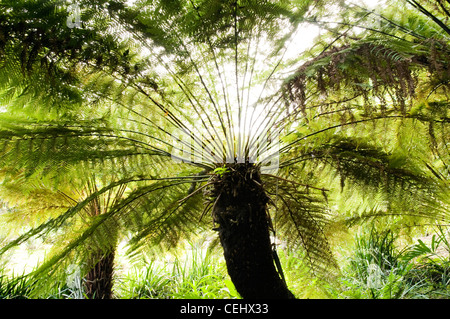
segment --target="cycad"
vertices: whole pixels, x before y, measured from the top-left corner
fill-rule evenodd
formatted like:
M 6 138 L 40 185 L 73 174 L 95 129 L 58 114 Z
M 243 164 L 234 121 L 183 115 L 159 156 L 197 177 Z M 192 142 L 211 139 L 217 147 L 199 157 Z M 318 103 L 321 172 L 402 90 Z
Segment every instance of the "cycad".
M 282 277 L 270 236 L 276 234 L 293 246 L 302 245 L 314 270 L 325 273 L 336 266 L 327 238 L 334 212 L 327 206 L 327 200 L 335 199 L 334 182 L 325 182 L 327 172 L 339 172 L 343 188 L 346 182 L 364 194 L 381 193 L 386 204 L 399 209 L 412 206 L 409 198 L 441 203 L 434 176 L 425 175 L 415 161 L 408 162 L 406 152 L 387 151 L 370 138 L 369 120 L 381 118 L 372 105 L 356 102 L 357 113 L 347 104 L 311 99 L 307 101 L 330 107 L 316 113 L 314 105 L 306 105 L 305 75 L 318 75 L 323 58 L 340 58 L 339 54 L 324 53 L 286 80 L 298 59 L 289 62 L 285 57 L 287 50 L 297 45 L 299 25 L 323 12 L 321 2 L 190 1 L 158 2 L 138 1 L 131 8 L 119 1 L 79 3 L 86 13 L 80 17 L 86 28 L 72 30 L 74 45 L 57 50 L 52 45 L 34 46 L 36 56 L 53 56 L 54 66 L 68 72 L 71 80 L 57 79 L 60 85 L 80 94 L 84 100 L 63 96 L 55 102 L 62 108 L 51 114 L 43 114 L 30 103 L 20 110 L 18 106 L 29 96 L 26 91 L 6 96 L 12 115 L 3 123 L 0 135 L 5 142 L 2 157 L 3 167 L 16 171 L 24 169 L 28 178 L 46 178 L 46 182 L 64 182 L 58 168 L 71 175 L 82 166 L 86 171 L 102 169 L 104 175 L 119 174 L 120 179 L 95 191 L 70 209 L 29 231 L 2 251 L 30 237 L 67 224 L 79 212 L 110 190 L 128 185 L 130 191 L 107 213 L 97 218 L 57 256 L 43 266 L 48 268 L 88 239 L 111 220 L 116 219 L 135 227 L 130 244 L 134 250 L 149 242 L 172 245 L 181 237 L 208 223 L 218 231 L 230 277 L 243 298 L 293 298 Z M 32 75 L 42 73 L 27 61 L 29 74 L 17 76 L 23 87 L 34 89 L 31 102 L 39 100 L 46 109 L 55 110 L 46 93 L 36 88 Z M 5 61 L 9 61 L 28 48 L 10 39 L 3 44 Z M 313 98 L 328 84 L 320 75 L 317 86 L 312 80 Z M 52 70 L 47 71 L 42 83 L 54 88 Z M 428 209 L 418 216 L 446 216 L 445 212 Z M 26 60 L 16 64 L 3 64 L 3 70 L 20 70 Z M 397 83 L 387 82 L 393 91 L 411 83 L 403 80 Z M 337 39 L 354 40 L 338 29 Z M 62 13 L 58 20 L 63 31 L 66 16 Z M 404 105 L 400 102 L 397 116 L 404 116 Z M 13 28 L 10 32 L 20 38 L 21 32 Z M 203 194 L 207 199 L 205 207 L 200 207 Z M 360 132 L 349 128 L 352 124 L 362 128 Z M 71 69 L 61 68 L 66 61 L 70 62 Z M 2 87 L 8 87 L 10 77 L 6 77 Z M 397 73 L 404 72 L 404 66 L 399 66 Z M 382 213 L 374 208 L 372 216 Z M 9 19 L 10 11 L 3 14 Z

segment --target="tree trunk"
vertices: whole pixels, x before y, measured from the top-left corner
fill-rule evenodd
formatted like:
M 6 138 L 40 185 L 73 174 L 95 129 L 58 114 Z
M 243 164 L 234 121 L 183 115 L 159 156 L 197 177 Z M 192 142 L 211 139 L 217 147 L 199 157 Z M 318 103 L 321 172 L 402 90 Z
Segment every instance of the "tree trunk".
M 92 299 L 111 299 L 112 297 L 113 276 L 114 264 L 114 251 L 106 254 L 101 253 L 96 256 L 98 258 L 93 258 L 96 262 L 85 277 L 85 284 L 86 294 L 87 298 Z
M 218 230 L 220 241 L 224 251 L 224 256 L 230 277 L 240 295 L 245 299 L 287 299 L 295 298 L 286 285 L 284 281 L 280 276 L 274 264 L 274 259 L 270 237 L 269 218 L 267 212 L 267 204 L 269 199 L 262 186 L 259 170 L 250 163 L 229 165 L 229 171 L 222 176 L 218 176 L 213 195 L 216 197 L 213 213 L 214 221 L 219 224 Z

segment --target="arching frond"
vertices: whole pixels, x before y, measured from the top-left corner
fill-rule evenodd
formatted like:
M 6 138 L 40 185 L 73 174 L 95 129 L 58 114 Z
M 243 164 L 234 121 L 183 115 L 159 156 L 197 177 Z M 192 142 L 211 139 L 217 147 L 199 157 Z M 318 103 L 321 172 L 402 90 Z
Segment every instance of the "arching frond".
M 317 189 L 313 186 L 299 184 L 294 180 L 272 177 L 268 176 L 265 183 L 274 205 L 272 223 L 275 235 L 279 238 L 287 239 L 286 244 L 297 249 L 301 247 L 305 250 L 312 271 L 317 275 L 323 276 L 327 274 L 331 276 L 331 274 L 337 272 L 337 264 L 331 248 L 327 233 L 333 221 L 333 217 L 327 206 L 327 198 L 325 194 L 327 190 L 323 189 Z

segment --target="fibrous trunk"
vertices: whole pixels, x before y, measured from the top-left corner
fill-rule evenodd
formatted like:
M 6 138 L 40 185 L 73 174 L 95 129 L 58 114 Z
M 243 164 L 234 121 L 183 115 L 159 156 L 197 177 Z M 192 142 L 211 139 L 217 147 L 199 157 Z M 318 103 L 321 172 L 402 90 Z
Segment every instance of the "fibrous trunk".
M 294 298 L 293 294 L 289 291 L 284 281 L 280 276 L 274 263 L 272 246 L 270 239 L 270 224 L 267 209 L 268 197 L 263 189 L 258 168 L 248 163 L 230 165 L 227 171 L 221 176 L 217 176 L 214 191 L 215 203 L 213 209 L 214 222 L 219 224 L 218 231 L 229 275 L 234 284 L 236 289 L 243 298 L 254 299 Z
M 96 261 L 88 273 L 85 278 L 86 297 L 90 299 L 111 299 L 112 297 L 113 276 L 114 264 L 114 251 L 111 252 L 104 255 L 101 251 L 96 257 L 92 259 Z

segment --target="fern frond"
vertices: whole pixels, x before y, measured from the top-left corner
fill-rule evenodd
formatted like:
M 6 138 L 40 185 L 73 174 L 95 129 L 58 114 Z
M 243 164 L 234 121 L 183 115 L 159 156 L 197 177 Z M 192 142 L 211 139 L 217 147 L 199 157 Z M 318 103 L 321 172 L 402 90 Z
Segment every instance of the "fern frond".
M 272 201 L 277 203 L 274 210 L 273 223 L 276 228 L 276 235 L 290 246 L 298 249 L 300 247 L 305 250 L 312 272 L 317 275 L 322 276 L 337 270 L 337 264 L 330 245 L 327 232 L 332 220 L 332 217 L 326 205 L 326 198 L 322 193 L 307 187 L 297 186 L 289 182 L 278 181 L 277 183 L 270 183 L 269 193 L 273 194 Z

